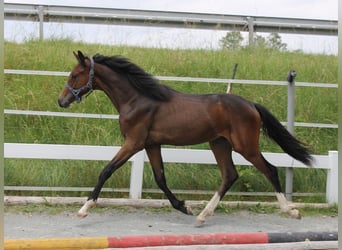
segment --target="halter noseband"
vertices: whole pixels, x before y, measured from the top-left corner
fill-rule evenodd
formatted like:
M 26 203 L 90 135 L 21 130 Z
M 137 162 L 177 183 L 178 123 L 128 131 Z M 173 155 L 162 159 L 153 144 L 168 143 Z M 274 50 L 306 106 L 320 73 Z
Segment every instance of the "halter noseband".
M 72 87 L 67 83 L 65 86 L 73 95 L 77 103 L 80 103 L 82 97 L 79 96 L 80 93 L 86 89 L 88 89 L 87 96 L 93 91 L 93 87 L 94 71 L 94 61 L 91 57 L 90 59 L 90 64 L 89 79 L 86 85 L 83 86 L 77 89 L 76 89 Z

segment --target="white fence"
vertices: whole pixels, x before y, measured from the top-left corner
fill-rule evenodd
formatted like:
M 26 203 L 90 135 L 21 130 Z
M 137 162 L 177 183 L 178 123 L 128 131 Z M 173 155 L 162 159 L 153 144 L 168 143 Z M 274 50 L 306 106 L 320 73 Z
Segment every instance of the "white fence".
M 94 8 L 27 4 L 14 4 L 4 3 L 4 20 L 39 21 L 40 38 L 43 39 L 43 22 L 69 22 L 119 25 L 139 25 L 173 27 L 209 29 L 237 30 L 249 32 L 249 41 L 253 41 L 253 32 L 272 32 L 337 36 L 337 20 L 316 20 L 285 18 L 279 18 L 251 16 L 223 15 L 195 13 L 170 12 L 138 10 Z M 101 156 L 103 160 L 110 160 L 119 148 L 115 147 L 83 146 L 67 145 L 13 144 L 5 143 L 5 158 L 34 158 L 57 159 L 81 159 L 94 160 L 98 159 L 87 150 L 103 156 Z M 163 153 L 166 162 L 202 163 L 209 164 L 216 164 L 210 152 L 201 150 L 164 149 Z M 326 156 L 315 156 L 317 161 L 317 167 L 328 169 L 326 197 L 328 202 L 337 202 L 337 152 L 332 151 Z M 147 160 L 144 153 L 139 153 L 130 160 L 133 161 L 131 178 L 130 197 L 135 198 L 140 197 L 142 188 L 142 174 L 143 162 Z M 206 82 L 227 83 L 227 82 L 247 84 L 287 85 L 288 82 L 220 79 L 181 77 L 162 77 L 158 79 L 166 81 Z M 78 117 L 103 118 L 111 119 L 117 117 L 109 115 L 83 114 L 21 110 L 5 110 L 5 114 L 61 116 Z M 286 167 L 303 167 L 303 165 L 293 160 L 284 154 L 277 154 L 265 153 L 267 157 L 274 161 L 274 165 Z M 29 74 L 66 76 L 68 72 L 57 72 L 14 70 L 5 70 L 5 74 Z M 296 82 L 296 86 L 301 86 L 337 88 L 337 84 L 327 83 L 314 83 Z M 337 124 L 301 123 L 294 123 L 295 126 L 330 128 L 337 128 Z M 240 165 L 250 165 L 245 161 L 238 155 L 234 155 L 235 162 Z
M 67 145 L 45 144 L 4 143 L 4 158 L 10 158 L 33 159 L 47 159 L 70 160 L 111 160 L 121 147 L 103 146 Z M 326 201 L 329 203 L 338 203 L 338 151 L 329 151 L 329 155 L 314 155 L 315 163 L 314 168 L 327 169 Z M 206 164 L 216 164 L 215 158 L 210 150 L 181 149 L 164 148 L 162 150 L 163 161 L 169 163 L 183 163 Z M 130 185 L 129 192 L 129 196 L 136 199 L 141 198 L 143 187 L 143 174 L 144 162 L 149 162 L 145 151 L 140 151 L 129 160 L 132 164 Z M 263 153 L 266 159 L 276 166 L 281 167 L 306 168 L 306 166 L 283 153 Z M 252 165 L 244 159 L 241 155 L 233 152 L 233 162 L 238 165 Z M 5 189 L 11 189 L 11 187 L 5 187 Z
M 73 145 L 28 144 L 14 143 L 5 143 L 5 158 L 24 158 L 47 159 L 95 160 L 110 160 L 120 147 L 83 146 Z M 338 198 L 337 193 L 337 152 L 331 150 L 328 155 L 316 155 L 316 168 L 327 169 L 326 201 L 330 203 L 337 202 Z M 191 163 L 212 164 L 216 163 L 210 151 L 205 150 L 163 149 L 164 158 L 165 162 Z M 157 76 L 158 80 L 167 81 L 200 82 L 223 83 L 229 82 L 243 84 L 282 85 L 288 85 L 287 81 L 268 81 L 228 79 L 203 78 L 181 77 Z M 137 198 L 141 197 L 143 172 L 143 164 L 147 159 L 144 153 L 140 152 L 129 161 L 133 161 L 131 176 L 131 182 L 129 190 L 131 198 Z M 117 119 L 119 115 L 90 114 L 86 114 L 59 112 L 20 110 L 9 110 L 5 109 L 4 113 L 10 115 L 28 115 L 51 116 L 74 117 L 110 119 Z M 290 168 L 295 167 L 304 167 L 304 165 L 294 160 L 286 154 L 265 153 L 266 157 L 277 166 Z M 38 71 L 5 69 L 5 74 L 44 75 L 63 76 L 67 76 L 69 72 Z M 296 86 L 308 87 L 331 88 L 337 88 L 337 84 L 331 83 L 321 83 L 295 82 Z M 329 128 L 334 129 L 338 128 L 338 124 L 304 123 L 295 122 L 294 126 L 310 127 Z M 246 161 L 238 154 L 234 154 L 234 160 L 237 165 L 251 165 Z M 20 190 L 20 187 L 5 187 L 5 190 Z M 32 186 L 30 190 L 35 190 Z M 281 123 L 286 124 L 286 122 Z
M 165 76 L 154 76 L 161 81 L 193 82 L 217 83 L 221 84 L 230 82 L 235 84 L 260 85 L 269 85 L 288 86 L 289 83 L 285 81 L 276 81 L 254 80 L 233 79 L 213 78 L 184 77 Z M 11 110 L 5 109 L 4 114 L 25 115 L 30 115 L 53 116 L 73 117 L 94 118 L 112 119 L 116 119 L 119 117 L 116 115 L 92 114 L 81 114 L 61 112 L 36 111 L 24 110 Z M 27 75 L 54 76 L 68 76 L 71 72 L 46 71 L 26 70 L 4 69 L 4 74 Z M 295 87 L 303 87 L 326 88 L 337 88 L 339 84 L 333 83 L 323 83 L 301 82 L 295 82 Z M 313 123 L 294 122 L 294 126 L 301 127 L 305 127 L 328 128 L 337 129 L 339 125 L 335 124 Z M 287 125 L 286 121 L 281 123 L 284 125 Z

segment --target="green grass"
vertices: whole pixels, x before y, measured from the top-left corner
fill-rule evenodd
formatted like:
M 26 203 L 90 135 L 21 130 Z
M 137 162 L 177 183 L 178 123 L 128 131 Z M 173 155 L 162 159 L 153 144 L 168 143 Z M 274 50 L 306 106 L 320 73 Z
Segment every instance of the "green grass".
M 88 55 L 99 53 L 106 55 L 114 55 L 119 54 L 130 59 L 151 74 L 163 76 L 185 76 L 198 77 L 229 78 L 235 62 L 239 64 L 236 78 L 241 79 L 272 80 L 285 80 L 289 70 L 294 69 L 298 72 L 296 81 L 337 83 L 337 56 L 311 55 L 295 52 L 280 52 L 268 50 L 251 50 L 227 51 L 153 49 L 121 46 L 112 46 L 78 43 L 67 40 L 30 41 L 20 44 L 5 42 L 5 69 L 45 70 L 54 71 L 70 71 L 76 63 L 71 51 L 81 50 Z M 28 116 L 5 115 L 5 127 L 4 142 L 73 144 L 98 145 L 121 145 L 123 140 L 116 120 Z M 66 111 L 57 106 L 57 98 L 65 83 L 66 77 L 14 75 L 4 75 L 4 108 L 9 109 L 40 110 L 45 111 L 115 114 L 116 110 L 105 95 L 100 92 L 94 92 L 80 104 L 73 105 Z M 5 159 L 5 185 L 62 186 L 93 186 L 105 162 L 89 161 L 65 161 Z M 337 123 L 337 89 L 297 87 L 295 121 L 300 122 Z M 220 182 L 219 170 L 214 166 L 199 166 L 191 164 L 166 164 L 166 175 L 171 189 L 182 189 L 215 190 Z M 287 86 L 243 85 L 236 84 L 233 88 L 233 92 L 255 102 L 263 104 L 282 121 L 286 121 L 287 111 Z M 337 150 L 337 129 L 307 128 L 296 128 L 295 133 L 298 138 L 308 144 L 315 154 L 327 154 L 327 150 Z M 294 192 L 324 193 L 326 174 L 324 170 L 295 169 Z M 240 167 L 240 178 L 231 191 L 272 191 L 271 186 L 260 173 L 253 168 Z M 226 84 L 208 83 L 192 83 L 164 82 L 177 90 L 190 93 L 225 93 Z M 112 187 L 129 187 L 130 167 L 124 167 L 115 173 L 105 186 Z M 263 151 L 282 152 L 280 148 L 268 139 L 262 137 L 260 144 Z M 156 188 L 150 167 L 146 165 L 144 173 L 144 188 Z M 284 169 L 279 169 L 282 183 L 284 187 Z M 208 148 L 207 144 L 200 144 L 192 148 Z M 85 195 L 79 193 L 73 195 Z M 113 194 L 103 194 L 109 196 Z M 114 194 L 120 196 L 124 194 Z

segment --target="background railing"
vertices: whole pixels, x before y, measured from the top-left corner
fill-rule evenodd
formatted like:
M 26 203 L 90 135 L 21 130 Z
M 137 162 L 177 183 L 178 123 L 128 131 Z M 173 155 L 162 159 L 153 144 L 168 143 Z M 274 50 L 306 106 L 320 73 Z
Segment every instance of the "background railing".
M 40 159 L 52 159 L 59 160 L 63 159 L 76 160 L 111 160 L 120 147 L 102 146 L 68 145 L 12 143 L 5 143 L 5 158 Z M 338 201 L 337 189 L 338 177 L 337 179 L 338 163 L 337 165 L 338 152 L 334 151 L 329 151 L 328 155 L 314 155 L 316 164 L 314 168 L 327 169 L 326 201 L 332 203 Z M 165 162 L 182 163 L 209 164 L 217 164 L 210 150 L 178 149 L 163 149 L 162 154 Z M 131 158 L 132 166 L 129 193 L 130 198 L 140 198 L 143 191 L 143 174 L 144 162 L 148 161 L 146 154 L 142 151 Z M 225 83 L 229 82 L 243 84 L 289 85 L 287 82 L 275 81 L 241 80 L 206 78 L 157 76 L 158 80 L 170 81 Z M 41 111 L 21 110 L 9 110 L 7 109 L 3 111 L 7 115 L 30 115 L 47 116 L 70 117 L 92 118 L 103 119 L 118 119 L 118 115 L 92 114 Z M 276 153 L 264 153 L 265 157 L 276 166 L 290 168 L 302 168 L 306 166 L 295 160 L 286 154 Z M 75 187 L 28 187 L 6 186 L 4 190 L 47 191 L 81 191 L 90 190 L 93 188 Z M 66 76 L 70 73 L 65 72 L 43 71 L 19 70 L 5 69 L 5 74 L 47 75 L 60 76 Z M 297 82 L 296 86 L 308 87 L 331 88 L 337 88 L 337 84 L 329 83 L 319 83 Z M 338 128 L 338 124 L 306 123 L 296 123 L 295 121 L 294 126 L 327 128 L 334 129 Z M 252 165 L 235 152 L 232 156 L 236 165 Z M 285 121 L 281 123 L 287 124 Z
M 252 45 L 254 32 L 268 32 L 336 36 L 338 35 L 337 20 L 326 20 L 291 18 L 284 18 L 238 15 L 207 14 L 199 13 L 172 12 L 160 11 L 141 10 L 106 8 L 63 6 L 27 4 L 20 4 L 4 3 L 4 20 L 27 21 L 39 22 L 39 37 L 41 41 L 44 37 L 44 23 L 49 22 L 91 24 L 120 25 L 151 26 L 199 29 L 226 30 L 244 31 L 249 33 L 249 45 Z M 205 78 L 179 77 L 159 76 L 159 80 L 166 81 L 203 82 L 220 83 L 259 84 L 268 85 L 288 85 L 288 82 L 276 81 L 241 80 Z M 118 115 L 88 114 L 83 114 L 25 110 L 5 110 L 5 115 L 28 115 L 76 117 L 110 119 L 117 119 Z M 320 161 L 319 167 L 328 168 L 327 197 L 327 201 L 332 202 L 337 201 L 337 194 L 332 191 L 333 184 L 337 186 L 336 176 L 330 174 L 336 172 L 335 165 L 330 163 L 335 161 L 335 157 L 330 157 L 330 152 L 328 156 L 322 156 L 324 160 Z M 20 70 L 6 69 L 5 74 L 20 74 L 66 76 L 70 73 L 64 72 Z M 336 129 L 338 124 L 304 123 L 295 122 L 292 124 L 283 121 L 283 125 L 293 126 L 327 128 Z M 337 88 L 337 84 L 329 83 L 318 83 L 296 82 L 295 86 L 327 88 Z M 5 144 L 6 157 L 10 158 L 11 151 L 27 144 Z M 137 171 L 132 171 L 132 177 L 139 184 L 141 172 Z M 293 166 L 287 164 L 281 160 L 283 156 L 279 155 L 279 161 L 276 165 L 283 165 L 289 169 Z M 53 153 L 49 152 L 50 146 L 46 145 L 47 154 L 54 159 L 59 159 L 60 156 L 54 156 Z M 141 186 L 140 191 L 130 191 L 132 197 L 138 197 L 141 192 Z M 132 189 L 138 190 L 139 188 L 136 187 Z M 141 159 L 146 157 L 139 156 Z M 17 154 L 16 158 L 21 156 Z
M 212 78 L 185 77 L 163 76 L 157 76 L 155 77 L 161 81 L 189 82 L 219 83 L 226 83 L 230 82 L 234 84 L 259 85 L 272 85 L 287 86 L 290 84 L 285 81 L 275 81 L 253 80 L 234 79 Z M 37 111 L 23 110 L 11 110 L 5 109 L 4 112 L 6 114 L 29 115 L 52 116 L 66 117 L 91 118 L 116 119 L 118 118 L 118 115 L 90 114 L 82 114 L 62 112 Z M 54 76 L 68 76 L 70 72 L 48 71 L 26 70 L 4 69 L 4 74 L 27 75 Z M 295 87 L 303 87 L 326 88 L 337 88 L 339 84 L 331 83 L 323 83 L 301 82 L 295 82 Z M 337 124 L 314 123 L 294 122 L 293 126 L 302 127 L 329 128 L 335 129 L 339 128 Z M 283 125 L 287 125 L 287 122 L 282 122 Z
M 111 160 L 115 154 L 119 151 L 120 147 L 103 146 L 68 145 L 46 144 L 5 143 L 4 148 L 4 158 L 34 159 L 75 160 Z M 329 203 L 338 203 L 338 151 L 329 151 L 329 155 L 314 155 L 315 164 L 314 168 L 327 169 L 326 200 Z M 205 164 L 217 164 L 211 150 L 179 149 L 163 148 L 162 153 L 163 161 L 167 163 L 182 163 Z M 140 151 L 129 160 L 132 162 L 129 192 L 129 197 L 135 199 L 141 198 L 143 187 L 143 173 L 144 163 L 149 161 L 145 151 Z M 283 153 L 263 153 L 264 157 L 273 164 L 280 167 L 302 168 L 306 166 Z M 74 188 L 56 187 L 29 187 L 5 186 L 5 190 L 46 191 L 89 191 L 93 188 L 82 188 L 78 187 Z M 237 153 L 233 152 L 233 160 L 236 165 L 252 165 Z M 108 191 L 113 191 L 113 188 Z
M 253 44 L 253 36 L 255 32 L 271 32 L 296 34 L 338 36 L 338 20 L 332 20 L 305 19 L 295 18 L 286 18 L 255 16 L 241 15 L 212 14 L 181 12 L 174 12 L 143 10 L 89 7 L 59 6 L 38 4 L 16 4 L 4 3 L 4 16 L 5 20 L 35 21 L 39 22 L 39 36 L 41 40 L 44 38 L 44 22 L 95 24 L 145 26 L 183 28 L 200 29 L 223 30 L 246 31 L 249 35 L 249 45 Z

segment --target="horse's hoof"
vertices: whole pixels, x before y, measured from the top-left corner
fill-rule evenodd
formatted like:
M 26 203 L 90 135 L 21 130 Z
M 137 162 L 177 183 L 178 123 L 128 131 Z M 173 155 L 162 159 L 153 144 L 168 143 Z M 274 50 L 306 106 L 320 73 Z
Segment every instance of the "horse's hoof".
M 82 218 L 88 217 L 86 216 L 89 214 L 85 213 L 79 211 L 77 214 L 77 217 Z
M 191 208 L 190 204 L 187 203 L 187 201 L 184 201 L 183 208 L 184 206 L 187 215 L 193 215 L 193 212 Z
M 193 212 L 190 206 L 186 206 L 185 209 L 186 207 L 187 215 L 193 215 Z
M 187 215 L 193 215 L 193 213 L 190 207 L 184 206 L 182 207 L 178 210 Z
M 82 207 L 78 212 L 77 215 L 79 218 L 84 218 L 88 215 L 87 214 L 88 209 L 96 206 L 96 202 L 93 200 L 88 200 Z
M 185 201 L 181 201 L 181 203 L 178 207 L 174 207 L 178 210 L 185 214 L 189 215 L 193 215 L 192 209 L 191 209 L 190 205 L 186 204 L 186 202 Z
M 301 216 L 298 210 L 296 209 L 292 209 L 288 211 L 288 214 L 293 218 L 297 219 L 301 219 Z
M 197 217 L 195 224 L 195 227 L 200 227 L 204 225 L 205 221 L 205 219 L 199 218 Z

